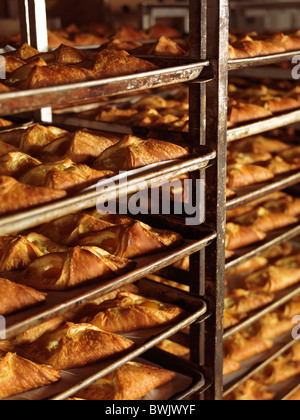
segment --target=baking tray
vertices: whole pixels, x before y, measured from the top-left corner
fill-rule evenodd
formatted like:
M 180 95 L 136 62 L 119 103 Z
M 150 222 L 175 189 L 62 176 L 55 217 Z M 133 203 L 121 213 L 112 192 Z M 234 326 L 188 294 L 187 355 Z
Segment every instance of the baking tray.
M 227 200 L 226 208 L 228 212 L 229 211 L 248 204 L 255 200 L 277 191 L 282 191 L 282 190 L 297 184 L 300 182 L 300 170 L 294 171 L 288 174 L 277 176 L 272 180 L 268 182 L 258 184 L 247 187 L 232 190 L 237 194 L 234 198 Z
M 9 339 L 40 324 L 63 314 L 77 307 L 83 303 L 96 299 L 109 293 L 123 286 L 136 282 L 142 278 L 178 261 L 183 258 L 201 250 L 211 243 L 216 237 L 215 233 L 211 231 L 202 231 L 201 228 L 195 228 L 177 224 L 175 226 L 167 222 L 164 222 L 162 218 L 158 218 L 157 227 L 164 229 L 172 229 L 183 235 L 184 243 L 177 247 L 164 252 L 146 256 L 135 259 L 137 266 L 134 270 L 119 277 L 101 282 L 101 284 L 93 283 L 63 292 L 48 292 L 46 302 L 42 305 L 34 307 L 6 317 L 6 337 Z M 16 274 L 10 272 L 10 275 L 2 275 L 12 280 Z M 156 223 L 154 221 L 151 225 L 155 227 Z
M 209 66 L 209 61 L 202 61 L 202 62 L 183 64 L 179 66 L 170 67 L 142 73 L 79 83 L 21 91 L 5 93 L 0 94 L 0 115 L 10 115 L 27 111 L 38 110 L 42 108 L 54 106 L 59 106 L 63 104 L 71 104 L 78 101 L 95 100 L 104 97 L 117 95 L 130 92 L 169 85 L 191 81 L 197 79 L 204 68 Z
M 200 392 L 208 386 L 209 380 L 206 380 L 205 375 L 199 367 L 190 362 L 165 352 L 157 348 L 153 348 L 134 360 L 135 362 L 166 369 L 174 371 L 176 374 L 174 380 L 152 391 L 139 401 L 151 401 L 182 400 L 187 398 L 196 392 Z M 66 371 L 62 373 L 62 382 L 43 388 L 31 391 L 11 397 L 6 400 L 41 400 L 50 398 L 62 389 L 67 391 L 68 387 L 74 386 L 92 374 L 96 374 L 101 365 L 95 365 L 87 368 L 78 369 L 73 373 Z
M 300 122 L 300 110 L 296 110 L 288 113 L 283 114 L 273 117 L 246 124 L 236 127 L 228 129 L 227 138 L 228 142 L 232 142 L 248 137 L 256 135 L 282 127 L 298 123 Z
M 274 340 L 274 347 L 266 352 L 260 354 L 242 363 L 242 368 L 240 371 L 226 377 L 225 376 L 224 397 L 225 397 L 241 385 L 251 378 L 262 369 L 268 365 L 278 357 L 284 353 L 292 347 L 297 341 L 291 338 L 291 332 L 275 339 Z M 230 378 L 238 376 L 238 379 L 232 380 Z M 280 385 L 284 387 L 284 383 Z
M 276 80 L 289 80 L 293 81 L 292 70 L 293 70 L 292 66 L 290 69 L 281 68 L 278 66 L 268 66 L 264 67 L 246 68 L 239 70 L 234 71 L 229 75 L 234 77 L 253 78 L 262 79 L 266 78 Z
M 136 348 L 125 356 L 119 359 L 112 361 L 105 361 L 79 369 L 68 371 L 68 375 L 81 372 L 81 379 L 77 377 L 75 382 L 71 387 L 69 381 L 59 383 L 48 388 L 50 394 L 42 397 L 49 398 L 55 396 L 54 400 L 62 400 L 71 396 L 79 390 L 113 371 L 124 364 L 137 358 L 163 341 L 171 337 L 179 331 L 196 322 L 201 322 L 209 316 L 208 307 L 207 303 L 201 298 L 195 295 L 186 293 L 170 287 L 153 282 L 149 280 L 143 279 L 138 282 L 139 294 L 177 305 L 187 312 L 185 317 L 179 322 L 167 327 L 162 327 L 158 329 L 153 329 L 146 331 L 120 334 L 131 339 L 136 343 Z M 199 374 L 196 379 L 199 381 Z M 201 385 L 205 384 L 202 380 Z M 182 373 L 185 373 L 182 367 Z
M 230 59 L 228 62 L 228 71 L 243 69 L 243 68 L 261 66 L 278 63 L 285 61 L 289 61 L 296 55 L 300 55 L 300 50 L 295 50 L 297 51 L 293 51 L 269 55 L 256 57 L 252 57 L 243 59 Z
M 226 263 L 225 268 L 226 272 L 227 271 L 231 270 L 248 261 L 254 257 L 258 256 L 276 246 L 283 243 L 295 238 L 300 235 L 300 223 L 296 223 L 298 224 L 293 227 L 277 230 L 269 233 L 264 241 L 261 242 L 252 246 L 241 249 L 235 251 L 234 257 Z
M 92 186 L 77 194 L 51 203 L 0 218 L 0 235 L 2 236 L 16 233 L 42 224 L 68 214 L 84 210 L 124 196 L 129 196 L 143 189 L 159 187 L 171 180 L 176 179 L 186 174 L 206 168 L 209 164 L 216 156 L 216 152 L 206 147 L 199 147 L 195 153 L 186 158 L 157 163 L 138 169 L 126 172 L 108 179 L 99 181 L 96 185 Z

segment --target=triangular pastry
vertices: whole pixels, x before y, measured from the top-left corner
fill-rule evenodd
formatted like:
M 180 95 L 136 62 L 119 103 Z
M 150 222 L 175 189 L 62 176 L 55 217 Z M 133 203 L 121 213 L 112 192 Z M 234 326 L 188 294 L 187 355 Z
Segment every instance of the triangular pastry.
M 55 242 L 63 245 L 70 246 L 78 245 L 79 240 L 85 236 L 91 233 L 98 232 L 106 228 L 113 226 L 113 224 L 104 220 L 95 218 L 91 215 L 83 213 L 79 213 L 75 214 L 67 215 L 45 224 L 41 226 L 38 230 L 39 233 L 46 236 Z
M 42 204 L 48 203 L 62 198 L 66 196 L 66 192 L 62 190 L 57 190 L 41 187 L 35 187 L 23 184 L 10 177 L 0 176 L 0 213 L 1 215 L 33 207 Z
M 189 152 L 184 148 L 178 145 L 163 141 L 151 139 L 144 140 L 130 135 L 123 138 L 119 143 L 103 152 L 98 159 L 94 162 L 93 167 L 98 170 L 107 169 L 116 172 L 124 170 L 130 170 L 154 163 L 185 157 L 189 155 Z
M 234 250 L 245 247 L 250 245 L 264 240 L 267 235 L 263 232 L 251 227 L 245 226 L 241 226 L 237 224 L 231 223 L 227 223 L 226 228 L 226 249 L 230 250 Z
M 126 338 L 121 336 L 103 331 L 96 327 L 88 324 L 79 324 L 67 323 L 54 332 L 46 333 L 35 342 L 27 346 L 23 347 L 20 351 L 23 356 L 38 363 L 46 364 L 62 370 L 71 369 L 76 367 L 80 367 L 113 357 L 117 357 L 134 348 L 134 343 Z
M 248 165 L 234 164 L 228 166 L 227 171 L 227 188 L 231 189 L 234 188 L 239 188 L 251 185 L 268 181 L 274 178 L 274 174 L 267 169 L 261 166 L 255 165 Z
M 109 227 L 99 232 L 90 234 L 79 241 L 79 245 L 84 246 L 97 246 L 114 255 L 125 258 L 133 258 L 144 255 L 166 250 L 180 244 L 183 240 L 182 236 L 174 232 L 158 229 L 154 229 L 144 223 L 131 221 L 131 223 Z
M 32 233 L 25 236 L 8 236 L 0 237 L 0 272 L 6 272 L 25 269 L 32 261 L 44 255 L 55 252 L 62 252 L 67 250 L 67 248 L 57 244 L 42 235 L 34 233 Z
M 158 40 L 156 44 L 151 48 L 150 49 L 149 54 L 152 55 L 173 56 L 184 56 L 186 53 L 176 42 L 165 36 L 161 36 Z
M 253 379 L 265 385 L 276 385 L 284 382 L 291 378 L 296 376 L 300 374 L 300 362 L 286 362 L 283 357 L 279 357 L 279 358 L 272 362 L 255 375 Z
M 0 140 L 0 156 L 3 156 L 9 154 L 7 153 L 20 152 L 20 150 L 16 147 L 7 143 L 4 142 Z
M 31 169 L 41 164 L 42 163 L 38 160 L 22 152 L 11 152 L 7 154 L 0 156 L 0 176 L 10 176 L 16 178 L 18 178 L 26 172 Z
M 27 308 L 45 302 L 46 298 L 46 294 L 40 292 L 28 287 L 15 283 L 3 278 L 0 278 L 0 293 L 1 297 L 0 306 L 0 312 L 2 316 L 8 315 L 10 314 Z
M 86 322 L 96 326 L 103 330 L 111 332 L 125 332 L 143 329 L 147 329 L 162 326 L 166 326 L 181 319 L 185 313 L 185 311 L 174 305 L 147 298 L 127 292 L 120 292 L 114 300 L 106 301 L 102 304 L 98 306 L 96 315 L 83 318 L 81 322 Z
M 96 159 L 103 151 L 117 143 L 121 139 L 118 135 L 102 132 L 94 132 L 87 130 L 79 130 L 74 133 L 68 134 L 59 138 L 43 148 L 40 155 L 43 162 L 55 162 L 67 158 L 71 159 L 75 164 L 88 163 Z
M 228 339 L 224 340 L 224 352 L 226 357 L 230 357 L 231 359 L 236 361 L 241 362 L 272 348 L 274 344 L 272 340 L 253 336 L 244 331 L 240 333 L 237 333 Z
M 98 171 L 93 169 L 86 165 L 77 165 L 68 158 L 64 159 L 64 160 L 47 164 L 41 164 L 26 172 L 19 180 L 20 182 L 36 186 L 41 186 L 58 190 L 64 190 L 69 192 L 73 192 L 81 190 L 89 186 L 106 177 L 112 176 L 115 174 L 110 171 Z M 0 165 L 1 163 L 1 156 L 0 158 Z
M 258 382 L 251 379 L 236 388 L 232 393 L 225 397 L 225 400 L 232 401 L 269 401 L 275 399 L 276 393 L 264 385 Z
M 6 356 L 0 359 L 0 400 L 11 396 L 54 383 L 60 380 L 60 375 L 59 371 L 49 366 L 42 366 L 20 357 L 16 354 L 11 353 L 7 353 Z
M 124 365 L 112 373 L 90 385 L 77 393 L 76 396 L 87 400 L 104 400 L 108 401 L 117 400 L 125 400 L 130 401 L 139 399 L 145 396 L 151 391 L 173 380 L 175 376 L 175 372 L 134 362 L 129 362 Z
M 248 330 L 257 337 L 265 339 L 273 339 L 279 336 L 292 330 L 293 326 L 291 318 L 282 317 L 280 313 L 275 312 L 271 312 L 261 318 L 256 322 L 249 327 Z
M 122 274 L 135 267 L 135 263 L 126 259 L 113 256 L 105 251 L 97 247 L 75 247 L 66 252 L 48 254 L 32 262 L 22 274 L 18 277 L 18 281 L 23 284 L 42 290 L 66 290 L 89 282 L 109 279 Z
M 227 312 L 234 316 L 239 315 L 250 312 L 265 306 L 272 302 L 274 299 L 274 295 L 270 293 L 260 292 L 253 292 L 242 289 L 235 289 L 227 292 L 225 299 L 225 308 Z
M 106 50 L 103 50 L 98 53 L 94 61 L 94 64 L 92 70 L 95 79 L 101 79 L 120 76 L 129 75 L 137 73 L 147 72 L 153 70 L 157 69 L 157 66 L 150 62 L 135 57 L 131 55 L 125 50 L 117 50 L 110 49 Z
M 260 291 L 273 293 L 287 288 L 299 282 L 300 280 L 300 268 L 294 268 L 280 267 L 272 265 L 260 271 L 250 275 L 246 277 L 245 281 L 246 287 L 250 290 Z

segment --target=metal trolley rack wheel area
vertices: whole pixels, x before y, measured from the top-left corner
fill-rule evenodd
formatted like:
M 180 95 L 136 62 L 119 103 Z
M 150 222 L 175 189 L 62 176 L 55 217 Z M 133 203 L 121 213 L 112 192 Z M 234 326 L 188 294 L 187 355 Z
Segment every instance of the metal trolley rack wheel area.
M 135 282 L 142 278 L 142 274 L 151 274 L 191 254 L 193 263 L 190 274 L 191 296 L 201 299 L 195 316 L 191 316 L 184 324 L 169 329 L 150 341 L 135 354 L 97 372 L 87 382 L 91 383 L 136 356 L 143 357 L 143 353 L 148 351 L 164 339 L 191 324 L 191 336 L 190 343 L 192 370 L 187 368 L 187 373 L 193 370 L 195 379 L 190 389 L 184 391 L 180 398 L 186 397 L 198 399 L 221 400 L 223 392 L 223 360 L 222 351 L 223 335 L 222 322 L 224 309 L 225 245 L 226 173 L 227 98 L 228 80 L 228 0 L 189 0 L 191 53 L 188 61 L 178 65 L 160 69 L 155 72 L 143 73 L 132 77 L 128 76 L 59 87 L 38 91 L 23 91 L 12 96 L 4 94 L 0 97 L 0 114 L 6 116 L 15 114 L 25 110 L 35 112 L 34 119 L 40 122 L 51 122 L 52 113 L 51 108 L 60 103 L 70 104 L 87 99 L 96 101 L 103 96 L 111 96 L 130 91 L 135 91 L 167 85 L 167 84 L 188 82 L 190 91 L 190 145 L 196 147 L 203 146 L 206 151 L 211 150 L 209 166 L 201 165 L 186 168 L 186 172 L 190 172 L 206 180 L 205 205 L 205 223 L 199 226 L 193 238 L 194 242 L 178 250 L 172 255 L 163 255 L 151 263 L 147 263 L 120 280 L 127 284 Z M 22 38 L 40 51 L 47 51 L 46 11 L 45 0 L 19 0 L 19 4 Z M 54 304 L 44 313 L 35 313 L 24 319 L 13 320 L 10 326 L 11 332 L 41 323 L 45 317 L 50 320 L 59 313 L 60 303 Z M 53 219 L 72 211 L 72 205 L 67 203 L 53 211 Z M 63 308 L 71 307 L 83 297 L 75 294 L 67 303 L 63 301 Z M 38 210 L 33 219 L 23 220 L 27 227 L 36 226 Z M 89 297 L 103 294 L 103 290 L 89 290 L 85 296 Z M 71 388 L 76 390 L 86 385 L 86 381 L 80 382 Z M 0 231 L 1 235 L 10 230 L 4 222 Z M 107 290 L 114 290 L 117 286 L 118 282 L 107 286 Z M 70 394 L 71 390 L 65 390 L 59 399 Z M 205 76 L 198 78 L 205 67 Z M 160 179 L 160 168 L 156 173 Z M 151 176 L 155 177 L 155 170 Z

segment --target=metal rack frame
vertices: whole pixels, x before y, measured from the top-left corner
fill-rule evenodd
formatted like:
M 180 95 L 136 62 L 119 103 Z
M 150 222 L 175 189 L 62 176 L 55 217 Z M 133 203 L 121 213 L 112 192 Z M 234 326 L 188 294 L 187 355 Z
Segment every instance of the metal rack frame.
M 0 113 L 7 116 L 26 110 L 39 110 L 62 103 L 72 103 L 85 100 L 93 101 L 105 96 L 158 87 L 176 82 L 190 82 L 191 112 L 191 144 L 210 152 L 210 166 L 198 164 L 186 165 L 185 170 L 206 179 L 208 187 L 206 200 L 205 223 L 199 227 L 197 235 L 198 245 L 168 255 L 141 269 L 139 273 L 132 272 L 123 278 L 124 284 L 133 283 L 144 275 L 152 273 L 177 261 L 187 255 L 192 254 L 195 262 L 190 274 L 192 293 L 207 303 L 207 309 L 199 321 L 190 319 L 185 326 L 191 324 L 191 361 L 205 370 L 205 379 L 197 387 L 193 386 L 186 395 L 195 394 L 192 398 L 202 398 L 215 400 L 222 399 L 222 343 L 223 331 L 221 327 L 224 307 L 224 290 L 226 174 L 226 117 L 227 77 L 228 0 L 190 0 L 190 10 L 191 58 L 174 67 L 171 60 L 170 64 L 159 70 L 135 75 L 38 90 L 14 92 L 14 95 L 6 94 L 0 96 Z M 40 22 L 39 17 L 45 10 L 44 0 L 19 0 L 22 31 L 23 39 L 38 48 Z M 59 305 L 46 314 L 37 314 L 28 323 L 24 320 L 11 326 L 11 335 L 19 329 L 24 330 L 27 326 L 40 324 L 45 316 L 49 319 L 59 313 Z M 139 356 L 179 329 L 174 327 L 146 345 L 130 358 Z M 24 212 L 0 222 L 0 233 L 4 234 L 12 230 L 12 223 L 22 219 Z M 67 213 L 66 209 L 59 205 L 60 209 L 47 216 L 48 221 Z M 85 296 L 84 300 L 103 293 L 105 289 L 89 291 Z M 28 226 L 37 226 L 37 218 L 43 214 L 37 208 L 34 221 L 28 222 Z M 71 307 L 81 301 L 82 296 L 75 296 L 66 306 Z M 126 357 L 109 367 L 109 372 L 127 361 Z M 161 179 L 163 172 L 159 167 L 152 174 L 153 178 Z M 83 209 L 95 204 L 83 197 Z M 95 376 L 92 381 L 104 376 L 108 372 L 106 368 Z M 116 290 L 118 283 L 112 282 L 106 290 Z M 164 180 L 172 178 L 172 171 L 166 170 Z M 205 66 L 209 71 L 200 79 L 200 75 Z M 138 184 L 131 191 L 138 191 Z M 44 121 L 43 114 L 39 120 Z M 85 384 L 78 384 L 79 388 Z M 70 391 L 66 395 L 71 395 Z

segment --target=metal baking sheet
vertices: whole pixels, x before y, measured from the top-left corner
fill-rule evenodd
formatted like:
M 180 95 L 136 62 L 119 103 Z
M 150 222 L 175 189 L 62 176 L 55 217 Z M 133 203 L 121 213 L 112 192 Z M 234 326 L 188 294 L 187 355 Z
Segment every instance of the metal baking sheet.
M 46 301 L 43 305 L 32 308 L 6 317 L 6 337 L 9 339 L 40 324 L 63 314 L 77 307 L 81 304 L 98 298 L 107 294 L 121 287 L 135 282 L 146 276 L 178 261 L 183 258 L 201 250 L 216 238 L 216 233 L 205 234 L 198 231 L 198 239 L 191 239 L 194 235 L 192 230 L 190 236 L 186 230 L 185 239 L 183 244 L 171 250 L 135 259 L 137 263 L 136 269 L 122 276 L 106 281 L 101 282 L 101 284 L 93 283 L 67 291 L 59 292 L 48 292 Z M 13 273 L 9 277 L 13 280 Z
M 298 123 L 300 122 L 300 110 L 296 110 L 288 113 L 283 114 L 255 122 L 228 129 L 228 133 L 227 136 L 228 142 L 232 142 L 248 137 L 256 135 L 282 127 Z
M 120 175 L 99 182 L 94 186 L 90 187 L 74 196 L 71 196 L 64 199 L 29 210 L 27 210 L 0 218 L 0 235 L 7 235 L 22 231 L 42 224 L 68 214 L 88 209 L 123 196 L 133 194 L 142 189 L 158 187 L 163 185 L 170 180 L 178 178 L 183 175 L 206 168 L 211 160 L 215 159 L 217 153 L 205 147 L 198 149 L 198 154 L 192 154 L 187 158 L 152 164 L 142 168 L 126 172 Z
M 236 194 L 234 198 L 227 200 L 226 208 L 228 212 L 241 206 L 246 205 L 255 200 L 277 191 L 280 191 L 287 188 L 299 183 L 300 181 L 300 171 L 292 172 L 293 173 L 277 176 L 272 180 L 268 182 L 254 185 L 245 188 L 233 189 Z
M 261 370 L 268 365 L 278 357 L 291 348 L 297 341 L 291 338 L 291 334 L 290 333 L 274 339 L 274 347 L 266 352 L 260 354 L 242 363 L 242 369 L 234 374 L 226 376 L 225 384 L 224 397 L 228 395 L 238 387 L 250 379 L 257 373 Z M 235 377 L 238 376 L 238 379 L 232 380 L 232 377 Z M 284 383 L 279 385 L 284 386 Z
M 95 100 L 107 96 L 112 96 L 131 92 L 141 90 L 191 81 L 197 79 L 204 68 L 209 66 L 209 61 L 197 62 L 199 63 L 184 64 L 177 66 L 142 73 L 79 83 L 69 84 L 36 89 L 5 93 L 0 94 L 0 115 L 10 115 L 27 111 L 38 110 L 42 108 L 54 106 L 59 106 L 63 104 L 71 104 L 78 101 Z
M 54 397 L 51 399 L 59 400 L 63 400 L 73 395 L 81 389 L 112 372 L 129 361 L 132 361 L 157 345 L 193 323 L 201 321 L 206 314 L 208 307 L 205 301 L 198 296 L 180 291 L 164 285 L 159 285 L 155 282 L 143 279 L 138 283 L 139 293 L 150 298 L 155 298 L 165 302 L 172 303 L 184 309 L 187 313 L 184 319 L 177 323 L 167 327 L 164 327 L 162 331 L 149 337 L 141 344 L 137 344 L 137 348 L 120 359 L 112 361 L 106 361 L 80 369 L 75 370 L 76 373 L 86 370 L 87 372 L 81 379 L 77 378 L 75 383 L 72 387 L 68 382 L 66 389 L 60 390 L 58 395 L 52 386 L 47 388 L 52 392 L 47 398 Z M 201 379 L 201 385 L 205 385 L 202 377 Z M 67 372 L 73 374 L 74 369 Z M 184 363 L 188 365 L 185 359 Z
M 265 56 L 253 57 L 242 59 L 230 59 L 228 62 L 228 69 L 229 71 L 233 70 L 237 70 L 250 67 L 260 66 L 278 63 L 285 61 L 290 61 L 296 55 L 300 55 L 300 49 L 295 51 L 285 52 L 283 53 L 273 54 Z
M 200 368 L 190 362 L 177 357 L 156 348 L 152 349 L 134 360 L 134 362 L 174 371 L 176 375 L 172 381 L 152 391 L 140 400 L 149 401 L 159 400 L 161 401 L 172 400 L 180 400 L 190 395 L 195 392 L 199 392 L 205 385 L 205 378 Z M 72 372 L 66 371 L 62 371 L 62 378 L 60 382 L 49 386 L 24 393 L 9 398 L 6 400 L 45 400 L 65 391 L 74 386 L 88 377 L 97 373 L 101 368 L 101 364 L 97 364 L 92 366 L 72 370 Z

